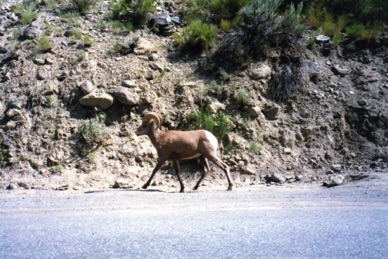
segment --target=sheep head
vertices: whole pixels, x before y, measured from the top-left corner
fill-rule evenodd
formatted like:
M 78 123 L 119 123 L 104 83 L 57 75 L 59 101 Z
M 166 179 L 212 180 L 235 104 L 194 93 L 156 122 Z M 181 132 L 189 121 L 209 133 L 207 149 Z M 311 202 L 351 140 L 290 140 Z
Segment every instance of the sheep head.
M 162 123 L 162 118 L 160 114 L 154 112 L 150 112 L 146 114 L 145 114 L 143 122 L 141 126 L 137 129 L 136 134 L 137 135 L 147 135 L 151 133 L 153 131 L 160 128 L 160 127 Z

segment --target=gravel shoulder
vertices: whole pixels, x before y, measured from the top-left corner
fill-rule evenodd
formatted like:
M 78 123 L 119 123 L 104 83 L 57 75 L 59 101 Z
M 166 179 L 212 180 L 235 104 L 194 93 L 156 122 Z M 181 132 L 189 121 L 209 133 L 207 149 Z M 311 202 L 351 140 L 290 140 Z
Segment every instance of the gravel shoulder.
M 366 179 L 331 188 L 327 188 L 315 183 L 287 184 L 280 186 L 253 185 L 248 187 L 237 188 L 231 192 L 224 191 L 224 187 L 204 187 L 197 191 L 189 191 L 183 194 L 176 192 L 176 188 L 159 187 L 152 187 L 148 190 L 135 189 L 131 190 L 117 189 L 70 191 L 35 190 L 1 191 L 0 196 L 0 215 L 20 215 L 34 213 L 51 213 L 74 212 L 129 210 L 145 211 L 149 210 L 153 211 L 196 210 L 217 210 L 285 208 L 290 207 L 298 208 L 323 206 L 328 207 L 360 207 L 371 206 L 384 207 L 388 206 L 388 176 L 384 174 L 373 174 Z

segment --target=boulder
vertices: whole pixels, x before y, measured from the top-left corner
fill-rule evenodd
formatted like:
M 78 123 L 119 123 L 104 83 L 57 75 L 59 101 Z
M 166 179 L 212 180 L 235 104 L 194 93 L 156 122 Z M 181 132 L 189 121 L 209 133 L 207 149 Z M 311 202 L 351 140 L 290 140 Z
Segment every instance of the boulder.
M 84 106 L 93 107 L 97 107 L 102 109 L 106 109 L 110 107 L 113 103 L 113 99 L 114 100 L 112 96 L 106 93 L 105 93 L 92 92 L 87 95 L 86 95 L 79 100 L 79 103 Z
M 116 88 L 114 92 L 114 95 L 119 102 L 125 105 L 134 105 L 138 104 L 139 98 L 130 92 L 128 88 L 120 86 Z

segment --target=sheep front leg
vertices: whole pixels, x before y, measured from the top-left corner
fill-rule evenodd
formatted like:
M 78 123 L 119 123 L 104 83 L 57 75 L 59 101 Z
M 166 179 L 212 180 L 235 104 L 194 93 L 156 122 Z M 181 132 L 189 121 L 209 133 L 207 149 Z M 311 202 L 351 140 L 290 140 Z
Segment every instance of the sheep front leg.
M 163 159 L 159 158 L 157 163 L 149 179 L 142 187 L 143 189 L 147 189 L 149 185 L 150 185 L 153 178 L 156 173 L 160 168 L 166 160 L 167 159 Z
M 180 192 L 183 193 L 184 191 L 184 185 L 180 176 L 180 165 L 179 160 L 173 160 L 174 168 L 178 179 L 180 183 L 181 189 L 180 187 Z

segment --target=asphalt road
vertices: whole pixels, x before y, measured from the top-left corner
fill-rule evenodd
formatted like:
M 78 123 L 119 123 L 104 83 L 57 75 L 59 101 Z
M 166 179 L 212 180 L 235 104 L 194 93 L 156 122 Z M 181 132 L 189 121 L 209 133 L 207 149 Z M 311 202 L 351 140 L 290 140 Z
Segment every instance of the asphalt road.
M 200 191 L 182 194 L 154 187 L 147 191 L 128 191 L 80 192 L 26 191 L 0 192 L 0 258 L 276 258 L 388 258 L 388 190 L 384 187 L 370 187 L 368 182 L 328 189 L 315 185 L 294 185 L 278 187 L 254 186 L 227 192 L 222 189 L 210 189 L 204 188 Z

